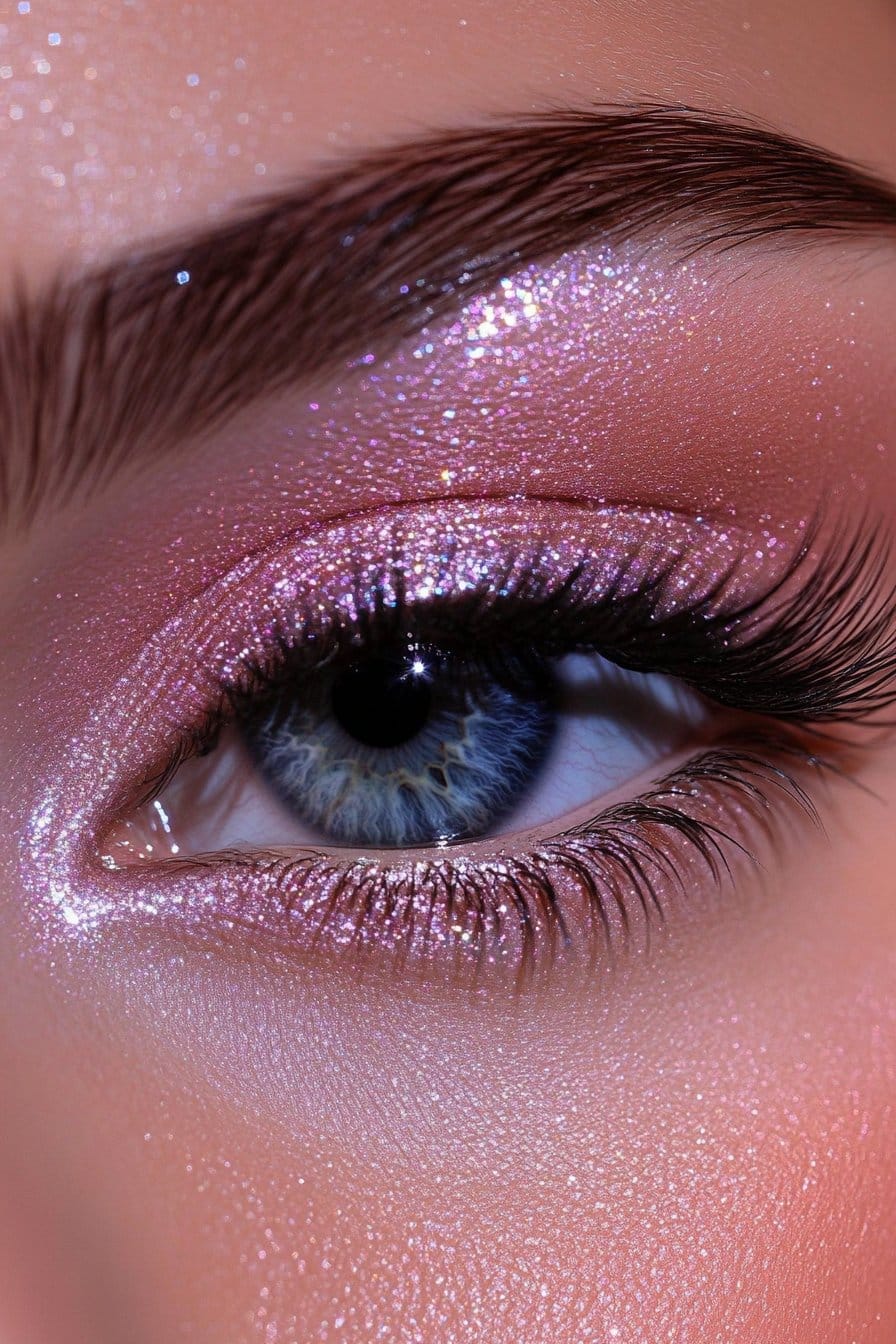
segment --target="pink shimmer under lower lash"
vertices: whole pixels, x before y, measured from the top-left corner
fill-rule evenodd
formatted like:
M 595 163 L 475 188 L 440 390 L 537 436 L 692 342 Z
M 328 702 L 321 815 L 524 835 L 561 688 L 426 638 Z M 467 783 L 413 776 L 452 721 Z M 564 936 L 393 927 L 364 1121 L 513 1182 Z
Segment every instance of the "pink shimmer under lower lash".
M 796 534 L 748 531 L 661 511 L 612 506 L 589 508 L 554 501 L 508 500 L 408 505 L 322 526 L 246 560 L 185 605 L 155 634 L 109 695 L 94 707 L 73 740 L 60 746 L 58 771 L 44 782 L 28 823 L 24 887 L 44 940 L 98 940 L 111 922 L 161 922 L 202 932 L 240 924 L 300 943 L 318 932 L 348 870 L 387 884 L 383 918 L 361 932 L 353 911 L 327 923 L 326 936 L 336 943 L 366 941 L 407 950 L 474 943 L 482 931 L 482 912 L 446 900 L 441 915 L 433 915 L 432 886 L 449 888 L 463 865 L 479 891 L 505 878 L 514 856 L 500 853 L 484 865 L 459 855 L 420 859 L 419 853 L 386 859 L 360 850 L 338 853 L 304 850 L 291 863 L 222 857 L 209 864 L 166 861 L 116 870 L 101 858 L 103 834 L 126 812 L 142 782 L 153 776 L 180 735 L 199 723 L 222 686 L 285 634 L 296 640 L 333 622 L 351 624 L 375 600 L 420 604 L 484 588 L 498 596 L 522 577 L 548 588 L 560 585 L 577 566 L 587 565 L 590 590 L 634 591 L 661 575 L 657 614 L 669 614 L 724 584 L 725 601 L 736 603 L 759 596 L 785 565 Z M 499 937 L 491 955 L 502 956 Z

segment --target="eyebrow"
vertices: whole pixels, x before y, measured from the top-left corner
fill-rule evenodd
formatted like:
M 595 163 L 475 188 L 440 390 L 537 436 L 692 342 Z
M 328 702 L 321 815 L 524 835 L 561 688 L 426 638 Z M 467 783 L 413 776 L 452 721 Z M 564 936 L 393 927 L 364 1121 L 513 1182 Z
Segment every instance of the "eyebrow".
M 761 126 L 686 107 L 614 105 L 538 115 L 420 137 L 324 168 L 316 177 L 239 208 L 232 216 L 75 274 L 61 274 L 36 296 L 19 283 L 0 318 L 0 519 L 31 522 L 44 504 L 71 500 L 79 488 L 99 488 L 126 466 L 176 452 L 194 435 L 206 435 L 239 410 L 314 375 L 341 369 L 375 342 L 382 351 L 517 268 L 592 242 L 662 239 L 679 258 L 774 239 L 808 242 L 845 236 L 896 235 L 896 191 L 875 176 L 828 152 Z

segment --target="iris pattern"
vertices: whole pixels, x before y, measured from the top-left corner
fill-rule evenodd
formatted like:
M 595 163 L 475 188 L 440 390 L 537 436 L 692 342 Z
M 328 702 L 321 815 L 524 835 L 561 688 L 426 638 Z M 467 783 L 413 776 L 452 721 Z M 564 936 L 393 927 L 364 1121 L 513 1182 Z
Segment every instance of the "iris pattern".
M 256 720 L 243 726 L 247 744 L 259 768 L 281 801 L 326 841 L 353 846 L 385 847 L 419 845 L 484 835 L 514 807 L 534 780 L 547 754 L 555 724 L 551 678 L 547 665 L 503 666 L 499 669 L 437 649 L 411 648 L 366 654 L 335 668 L 326 667 L 279 689 Z

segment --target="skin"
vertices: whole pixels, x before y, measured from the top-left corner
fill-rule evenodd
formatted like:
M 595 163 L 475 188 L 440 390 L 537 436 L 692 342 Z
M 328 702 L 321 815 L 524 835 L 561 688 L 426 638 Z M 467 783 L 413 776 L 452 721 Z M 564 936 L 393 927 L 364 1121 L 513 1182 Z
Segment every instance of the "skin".
M 821 790 L 826 836 L 793 820 L 763 875 L 738 870 L 736 899 L 701 901 L 646 954 L 596 976 L 563 973 L 530 997 L 456 991 L 422 977 L 353 976 L 323 957 L 291 972 L 242 940 L 200 947 L 142 930 L 111 934 L 100 956 L 71 947 L 51 956 L 21 913 L 22 894 L 3 874 L 0 1057 L 6 1119 L 0 1134 L 0 1333 L 28 1341 L 196 1340 L 640 1341 L 888 1344 L 896 1333 L 896 1157 L 891 1136 L 896 1077 L 896 907 L 892 899 L 896 746 L 882 738 L 853 771 L 867 792 L 838 781 Z M 801 4 L 665 4 L 341 3 L 122 6 L 120 13 L 70 0 L 7 16 L 0 57 L 23 74 L 0 139 L 5 274 L 38 285 L 60 261 L 94 260 L 222 211 L 235 200 L 312 170 L 335 152 L 565 101 L 644 97 L 736 111 L 860 160 L 896 183 L 896 21 L 885 3 L 816 4 L 809 32 Z M 150 612 L 139 581 L 176 536 L 186 536 L 185 574 L 222 529 L 216 510 L 253 522 L 249 504 L 236 501 L 241 446 L 229 431 L 216 468 L 200 456 L 175 480 L 169 465 L 0 545 L 0 628 L 8 632 L 0 757 L 14 780 L 23 740 L 65 729 L 29 707 L 55 676 L 50 639 L 93 641 L 106 595 L 95 539 L 125 537 L 123 569 L 135 588 L 128 633 L 103 656 L 121 663 Z M 871 477 L 884 514 L 893 507 L 891 323 L 896 253 L 883 247 L 870 268 L 832 273 L 834 307 L 862 298 L 863 431 L 824 449 L 832 487 L 857 516 Z M 802 460 L 781 484 L 773 466 L 750 479 L 750 507 L 771 494 L 796 510 L 813 464 Z M 712 458 L 715 497 L 739 463 Z M 6 826 L 4 874 L 11 874 L 18 836 Z M 239 528 L 231 528 L 220 555 L 239 558 Z M 700 500 L 693 464 L 679 493 Z M 27 71 L 32 51 L 52 62 L 49 72 Z M 644 490 L 661 497 L 661 460 Z M 313 487 L 300 508 L 314 517 Z

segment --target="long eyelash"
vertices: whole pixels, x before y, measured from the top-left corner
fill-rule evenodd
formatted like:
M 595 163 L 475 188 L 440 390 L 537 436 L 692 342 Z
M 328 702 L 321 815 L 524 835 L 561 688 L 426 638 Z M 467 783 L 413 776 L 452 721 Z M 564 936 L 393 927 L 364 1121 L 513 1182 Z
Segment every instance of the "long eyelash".
M 490 650 L 488 672 L 498 677 L 527 657 L 534 642 L 545 657 L 589 650 L 631 670 L 675 676 L 721 706 L 797 724 L 861 723 L 896 701 L 896 588 L 885 580 L 891 552 L 875 531 L 862 528 L 827 546 L 804 577 L 820 525 L 815 522 L 775 583 L 749 604 L 725 604 L 725 594 L 737 576 L 736 562 L 694 602 L 663 612 L 663 595 L 676 578 L 675 559 L 643 586 L 629 586 L 631 565 L 620 567 L 614 582 L 597 595 L 590 590 L 587 561 L 581 561 L 553 591 L 545 593 L 536 574 L 496 574 L 476 589 L 416 606 L 406 602 L 400 568 L 388 575 L 395 600 L 387 605 L 380 590 L 372 598 L 356 580 L 357 622 L 333 621 L 329 627 L 271 630 L 266 651 L 244 658 L 237 673 L 222 683 L 201 721 L 183 729 L 161 769 L 144 780 L 137 799 L 138 807 L 158 796 L 187 759 L 213 751 L 223 727 L 258 701 L 334 658 L 402 638 L 462 650 L 470 644 Z
M 812 552 L 810 541 L 804 544 L 774 591 L 748 607 L 710 618 L 706 651 L 676 648 L 661 670 L 686 680 L 719 704 L 801 724 L 865 721 L 896 701 L 896 589 L 886 580 L 891 552 L 877 534 L 854 533 L 840 549 L 831 545 L 795 591 L 788 591 Z M 684 613 L 685 632 L 694 618 Z
M 667 593 L 676 581 L 679 560 L 672 560 L 645 584 L 632 584 L 631 573 L 638 556 L 620 568 L 613 583 L 594 594 L 587 559 L 574 566 L 561 584 L 546 592 L 535 572 L 493 574 L 479 588 L 413 605 L 406 600 L 400 567 L 387 575 L 394 600 L 386 602 L 381 589 L 372 594 L 356 579 L 354 623 L 343 616 L 319 628 L 309 622 L 271 631 L 265 652 L 244 658 L 236 674 L 220 683 L 218 702 L 209 708 L 204 722 L 186 732 L 161 780 L 166 783 L 184 758 L 212 749 L 222 726 L 263 696 L 337 658 L 399 641 L 448 648 L 461 655 L 471 646 L 488 651 L 476 656 L 492 676 L 512 676 L 536 645 L 543 657 L 559 657 L 572 652 L 594 652 L 630 670 L 676 676 L 720 705 L 799 724 L 861 722 L 896 701 L 896 588 L 886 580 L 891 551 L 876 532 L 862 528 L 823 549 L 806 575 L 819 528 L 814 522 L 780 576 L 756 600 L 738 605 L 725 600 L 737 577 L 737 561 L 697 598 L 668 609 Z

